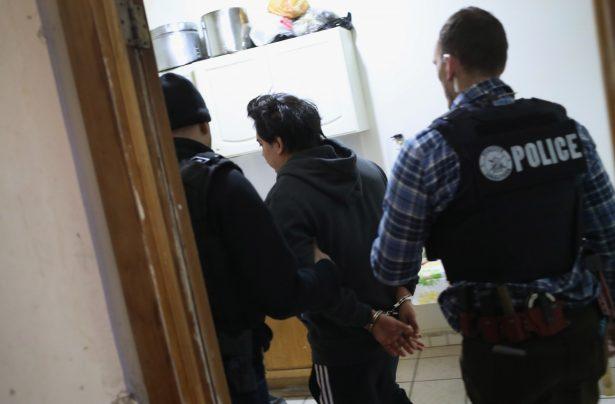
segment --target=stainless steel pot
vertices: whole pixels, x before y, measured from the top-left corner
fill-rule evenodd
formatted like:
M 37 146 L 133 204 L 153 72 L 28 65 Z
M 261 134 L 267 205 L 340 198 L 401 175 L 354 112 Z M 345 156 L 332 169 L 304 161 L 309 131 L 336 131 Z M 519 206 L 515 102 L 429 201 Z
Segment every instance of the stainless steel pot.
M 151 32 L 156 60 L 159 71 L 167 70 L 176 67 L 181 66 L 206 57 L 206 53 L 202 51 L 198 25 L 197 23 L 183 22 L 168 24 L 158 27 Z
M 210 57 L 232 53 L 249 48 L 253 46 L 252 42 L 249 37 L 250 30 L 247 15 L 244 9 L 237 7 L 222 9 L 203 15 L 201 19 L 202 25 L 203 35 L 207 51 Z

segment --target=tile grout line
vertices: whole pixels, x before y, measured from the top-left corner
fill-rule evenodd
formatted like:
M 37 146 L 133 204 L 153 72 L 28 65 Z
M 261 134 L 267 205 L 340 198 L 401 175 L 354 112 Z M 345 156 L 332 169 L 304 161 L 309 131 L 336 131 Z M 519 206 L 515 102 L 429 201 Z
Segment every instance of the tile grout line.
M 444 381 L 461 380 L 463 383 L 463 379 L 460 377 L 456 377 L 454 378 L 433 379 L 417 380 L 414 381 L 418 383 L 425 382 L 433 382 Z
M 452 354 L 448 355 L 444 355 L 430 356 L 422 358 L 423 359 L 432 359 L 448 357 L 459 357 L 462 355 L 458 354 Z
M 412 373 L 410 387 L 409 386 L 408 397 L 411 399 L 412 394 L 415 380 L 418 368 L 418 365 L 421 358 L 422 352 L 423 351 L 419 351 L 417 359 Z

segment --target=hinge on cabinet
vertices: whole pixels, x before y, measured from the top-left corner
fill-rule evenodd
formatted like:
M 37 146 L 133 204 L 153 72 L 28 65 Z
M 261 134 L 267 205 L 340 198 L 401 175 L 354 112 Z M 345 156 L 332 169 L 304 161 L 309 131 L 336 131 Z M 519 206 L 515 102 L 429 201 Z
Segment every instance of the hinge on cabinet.
M 117 7 L 120 18 L 121 27 L 128 46 L 144 49 L 151 47 L 150 33 L 148 29 L 146 16 L 144 6 L 137 1 L 133 0 L 116 0 Z

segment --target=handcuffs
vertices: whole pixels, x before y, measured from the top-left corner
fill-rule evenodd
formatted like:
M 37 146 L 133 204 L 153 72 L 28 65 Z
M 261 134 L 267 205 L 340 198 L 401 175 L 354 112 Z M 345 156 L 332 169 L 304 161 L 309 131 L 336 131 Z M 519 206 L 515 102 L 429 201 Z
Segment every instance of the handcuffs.
M 399 309 L 404 302 L 412 300 L 412 294 L 408 294 L 400 299 L 398 302 L 393 305 L 392 309 L 386 311 L 382 310 L 378 310 L 373 313 L 369 322 L 367 325 L 367 330 L 371 333 L 375 325 L 379 318 L 383 315 L 391 316 L 397 318 L 398 318 L 399 314 Z
M 386 312 L 386 314 L 393 317 L 398 318 L 399 314 L 399 309 L 403 303 L 407 301 L 411 301 L 411 300 L 413 296 L 412 294 L 408 294 L 400 299 L 392 308 L 392 309 Z

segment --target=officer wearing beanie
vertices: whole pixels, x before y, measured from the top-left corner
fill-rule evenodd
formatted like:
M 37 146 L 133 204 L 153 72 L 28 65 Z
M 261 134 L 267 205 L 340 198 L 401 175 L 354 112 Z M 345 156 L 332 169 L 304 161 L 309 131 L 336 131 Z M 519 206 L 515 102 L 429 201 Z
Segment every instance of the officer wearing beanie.
M 615 193 L 586 128 L 568 117 L 563 106 L 537 99 L 515 99 L 514 90 L 500 79 L 507 60 L 507 38 L 502 24 L 490 13 L 471 6 L 452 15 L 441 29 L 433 60 L 450 106 L 450 112 L 434 121 L 431 126 L 403 145 L 389 182 L 379 234 L 372 247 L 372 264 L 376 278 L 387 285 L 400 286 L 417 280 L 424 245 L 430 259 L 441 259 L 451 286 L 438 298 L 442 310 L 452 327 L 463 334 L 461 368 L 467 393 L 473 404 L 495 404 L 597 403 L 599 399 L 598 380 L 605 371 L 604 337 L 606 329 L 604 297 L 615 292 Z M 602 267 L 599 273 L 590 271 Z
M 191 82 L 179 75 L 169 73 L 160 77 L 192 223 L 220 346 L 233 404 L 270 404 L 263 364 L 263 351 L 267 349 L 271 338 L 271 332 L 263 321 L 266 315 L 279 319 L 287 318 L 308 310 L 323 310 L 336 302 L 339 294 L 339 280 L 336 266 L 315 247 L 317 263 L 307 268 L 298 269 L 296 260 L 276 227 L 268 210 L 255 190 L 236 165 L 211 150 L 211 136 L 208 123 L 211 119 L 203 99 Z

